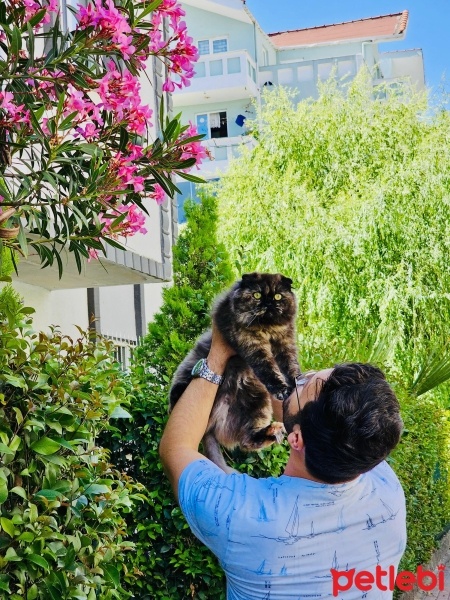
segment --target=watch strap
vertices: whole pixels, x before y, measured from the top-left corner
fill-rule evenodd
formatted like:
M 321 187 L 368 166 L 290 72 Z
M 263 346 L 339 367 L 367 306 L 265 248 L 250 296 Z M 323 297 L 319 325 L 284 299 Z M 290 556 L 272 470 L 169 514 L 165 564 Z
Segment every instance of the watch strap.
M 223 376 L 219 375 L 215 373 L 208 367 L 206 357 L 198 361 L 192 370 L 192 377 L 200 377 L 208 381 L 217 385 L 221 385 L 223 381 Z

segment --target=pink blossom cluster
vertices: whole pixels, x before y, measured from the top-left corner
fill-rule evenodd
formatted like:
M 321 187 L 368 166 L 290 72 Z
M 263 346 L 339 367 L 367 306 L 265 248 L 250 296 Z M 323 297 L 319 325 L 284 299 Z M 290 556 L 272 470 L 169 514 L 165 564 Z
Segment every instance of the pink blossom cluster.
M 200 141 L 192 141 L 185 144 L 181 143 L 182 154 L 181 155 L 181 160 L 185 160 L 191 158 L 195 158 L 196 162 L 196 168 L 198 169 L 203 160 L 209 156 L 208 150 L 202 145 Z M 185 139 L 199 135 L 196 126 L 189 120 L 189 126 L 183 135 L 183 139 Z
M 124 59 L 129 60 L 136 50 L 132 43 L 133 39 L 132 30 L 126 18 L 120 12 L 114 4 L 114 0 L 95 0 L 95 5 L 90 4 L 86 7 L 78 5 L 79 10 L 78 17 L 79 21 L 78 26 L 81 30 L 90 27 L 94 27 L 95 36 L 99 39 L 110 39 L 115 49 L 121 53 Z
M 29 126 L 31 125 L 30 118 L 30 111 L 25 109 L 25 104 L 17 106 L 13 101 L 14 97 L 13 93 L 5 91 L 6 92 L 0 92 L 0 110 L 5 111 L 5 119 L 0 118 L 0 122 L 4 127 L 8 129 L 14 124 L 25 124 Z
M 42 25 L 50 22 L 50 13 L 59 11 L 59 0 L 47 0 L 44 2 L 40 2 L 33 0 L 10 0 L 10 2 L 14 8 L 25 9 L 25 16 L 23 23 L 27 22 L 43 9 L 46 9 L 41 21 L 35 26 L 35 30 L 39 30 Z
M 148 230 L 144 227 L 145 223 L 145 214 L 135 204 L 125 205 L 122 204 L 111 208 L 107 216 L 104 212 L 99 214 L 99 221 L 103 224 L 102 231 L 103 236 L 115 238 L 119 236 L 130 237 L 138 233 L 146 234 Z M 124 213 L 126 213 L 125 219 L 117 226 L 113 228 L 111 227 L 115 218 Z M 98 259 L 98 251 L 89 247 L 89 259 Z
M 99 83 L 98 92 L 102 101 L 102 108 L 113 111 L 116 118 L 117 122 L 126 122 L 128 130 L 139 135 L 144 135 L 147 126 L 151 126 L 150 119 L 152 115 L 152 110 L 146 105 L 141 105 L 140 88 L 139 81 L 129 71 L 125 70 L 121 73 L 117 68 L 114 62 L 110 61 L 107 66 L 108 71 Z
M 167 67 L 169 74 L 163 86 L 163 91 L 173 92 L 176 86 L 180 88 L 184 86 L 190 85 L 190 80 L 194 74 L 194 64 L 199 58 L 198 50 L 193 44 L 193 38 L 187 35 L 186 23 L 180 19 L 185 15 L 185 11 L 181 7 L 177 0 L 163 0 L 160 6 L 152 13 L 152 23 L 154 27 L 151 37 L 151 48 L 153 52 L 158 52 L 164 49 L 165 53 Z M 168 17 L 172 31 L 172 34 L 167 41 L 163 37 L 162 30 L 163 17 Z M 173 81 L 169 75 L 173 74 L 177 76 L 177 80 Z
M 74 118 L 71 126 L 65 125 L 58 134 L 58 142 L 66 136 L 85 139 L 90 143 L 103 143 L 117 126 L 124 126 L 130 134 L 143 136 L 151 125 L 152 110 L 142 102 L 140 81 L 131 71 L 144 69 L 146 59 L 152 54 L 159 56 L 167 67 L 168 76 L 163 86 L 164 91 L 172 92 L 177 87 L 188 85 L 193 74 L 193 64 L 198 58 L 198 52 L 187 32 L 186 25 L 182 18 L 185 14 L 178 0 L 164 0 L 151 14 L 150 23 L 141 30 L 133 29 L 128 20 L 126 11 L 115 5 L 115 0 L 93 0 L 86 6 L 79 5 L 77 30 L 86 30 L 85 51 L 115 56 L 105 65 L 99 60 L 101 72 L 80 82 L 80 77 L 72 78 L 76 67 L 68 60 L 63 70 L 48 71 L 37 59 L 34 67 L 28 69 L 23 79 L 28 86 L 30 104 L 38 108 L 45 107 L 45 112 L 41 119 L 43 132 L 50 135 L 49 119 L 56 119 L 56 108 L 61 92 L 66 94 L 56 127 L 71 114 Z M 97 199 L 103 207 L 99 217 L 103 226 L 102 235 L 112 237 L 120 235 L 127 237 L 145 232 L 145 216 L 135 204 L 112 204 L 123 192 L 151 196 L 159 205 L 167 198 L 163 187 L 155 183 L 151 192 L 146 192 L 144 176 L 140 175 L 140 163 L 152 161 L 151 150 L 129 142 L 125 151 L 116 153 L 109 162 L 107 174 Z M 30 111 L 25 109 L 25 104 L 17 105 L 11 92 L 0 92 L 0 125 L 10 130 L 22 131 L 23 124 L 31 128 Z M 13 10 L 21 9 L 16 23 L 26 22 L 43 9 L 47 10 L 37 28 L 50 21 L 50 13 L 59 10 L 59 0 L 7 0 Z M 207 151 L 200 142 L 184 142 L 190 137 L 198 135 L 195 126 L 191 122 L 189 127 L 169 150 L 180 160 L 195 159 L 198 166 L 207 155 Z M 117 226 L 112 226 L 115 217 L 125 213 L 127 217 Z M 171 30 L 168 36 L 163 36 L 163 27 L 166 22 Z M 97 257 L 97 252 L 91 249 L 90 257 Z M 0 30 L 0 40 L 6 40 L 4 33 Z M 128 61 L 129 70 L 121 62 Z

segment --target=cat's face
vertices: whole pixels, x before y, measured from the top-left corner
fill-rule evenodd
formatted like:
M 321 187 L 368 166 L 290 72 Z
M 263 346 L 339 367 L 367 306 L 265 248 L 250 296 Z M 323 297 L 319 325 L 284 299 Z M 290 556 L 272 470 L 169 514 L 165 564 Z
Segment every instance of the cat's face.
M 295 314 L 296 310 L 295 297 L 291 290 L 292 280 L 279 274 L 252 273 L 243 275 L 241 280 L 237 285 L 233 297 L 233 306 L 236 318 L 243 326 L 255 325 L 284 324 L 289 322 Z

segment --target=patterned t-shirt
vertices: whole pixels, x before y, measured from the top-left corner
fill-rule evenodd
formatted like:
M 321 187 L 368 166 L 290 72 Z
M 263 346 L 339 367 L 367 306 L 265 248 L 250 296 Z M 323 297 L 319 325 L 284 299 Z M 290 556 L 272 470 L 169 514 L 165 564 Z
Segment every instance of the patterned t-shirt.
M 389 567 L 397 568 L 406 544 L 406 516 L 404 495 L 400 483 L 386 461 L 349 483 L 331 485 L 300 478 L 285 476 L 257 479 L 241 474 L 228 475 L 207 459 L 192 462 L 183 472 L 179 484 L 180 506 L 193 532 L 218 558 L 227 578 L 227 600 L 302 600 L 334 597 L 333 590 L 341 600 L 386 600 L 392 598 L 392 590 L 381 591 L 376 584 L 376 567 L 389 573 Z M 359 571 L 370 571 L 375 579 L 371 589 L 363 591 L 351 583 Z M 380 580 L 385 587 L 389 586 L 389 574 Z M 338 585 L 350 588 L 345 591 L 338 589 Z M 345 572 L 341 577 L 335 572 Z

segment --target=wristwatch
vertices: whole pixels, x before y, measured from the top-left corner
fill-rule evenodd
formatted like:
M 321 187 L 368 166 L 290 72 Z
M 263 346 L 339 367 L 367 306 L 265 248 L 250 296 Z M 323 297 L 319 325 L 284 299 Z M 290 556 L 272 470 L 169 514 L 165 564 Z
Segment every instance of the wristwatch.
M 198 361 L 194 366 L 191 373 L 192 377 L 195 378 L 200 377 L 210 382 L 220 386 L 223 381 L 223 376 L 218 375 L 208 368 L 207 362 L 205 358 Z

